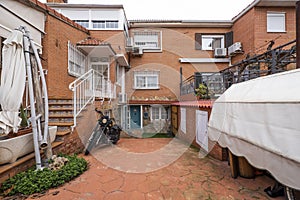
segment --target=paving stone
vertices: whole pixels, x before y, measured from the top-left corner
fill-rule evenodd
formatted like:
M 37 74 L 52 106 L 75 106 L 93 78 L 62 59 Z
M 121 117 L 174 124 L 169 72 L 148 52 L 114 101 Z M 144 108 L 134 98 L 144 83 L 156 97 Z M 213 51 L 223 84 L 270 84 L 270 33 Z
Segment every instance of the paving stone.
M 227 162 L 222 162 L 209 157 L 199 158 L 197 150 L 193 148 L 188 149 L 183 145 L 179 145 L 165 148 L 163 151 L 161 149 L 173 142 L 178 143 L 169 138 L 152 138 L 142 139 L 122 138 L 116 147 L 112 147 L 100 148 L 94 151 L 92 155 L 87 156 L 79 155 L 86 159 L 89 163 L 89 169 L 83 174 L 72 181 L 58 188 L 50 190 L 44 195 L 38 198 L 42 200 L 55 199 L 73 200 L 74 199 L 90 200 L 88 199 L 99 200 L 105 199 L 114 200 L 161 200 L 245 200 L 270 199 L 263 190 L 267 187 L 273 185 L 273 180 L 266 176 L 259 176 L 254 179 L 247 179 L 239 177 L 236 179 L 231 178 L 230 169 Z M 136 155 L 145 154 L 150 156 L 144 156 L 143 159 L 133 158 L 123 152 L 137 153 Z M 181 150 L 183 153 L 167 164 L 163 163 L 169 157 L 173 156 Z M 103 161 L 103 155 L 107 158 L 111 159 L 109 164 Z M 275 200 L 283 200 L 285 197 L 280 197 Z M 164 155 L 154 155 L 158 152 Z M 144 167 L 144 171 L 137 171 Z M 165 165 L 160 167 L 158 163 Z M 54 195 L 54 192 L 59 192 Z

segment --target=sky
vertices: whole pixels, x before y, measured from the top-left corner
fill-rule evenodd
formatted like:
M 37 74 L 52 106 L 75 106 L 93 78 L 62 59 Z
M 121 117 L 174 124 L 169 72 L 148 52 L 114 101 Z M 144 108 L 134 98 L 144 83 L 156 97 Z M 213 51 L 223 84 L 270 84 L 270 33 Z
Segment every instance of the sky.
M 126 15 L 128 20 L 139 19 L 156 19 L 179 20 L 230 20 L 250 4 L 254 0 L 68 0 L 68 3 L 97 4 L 122 4 L 124 7 Z M 39 0 L 44 2 L 47 0 Z

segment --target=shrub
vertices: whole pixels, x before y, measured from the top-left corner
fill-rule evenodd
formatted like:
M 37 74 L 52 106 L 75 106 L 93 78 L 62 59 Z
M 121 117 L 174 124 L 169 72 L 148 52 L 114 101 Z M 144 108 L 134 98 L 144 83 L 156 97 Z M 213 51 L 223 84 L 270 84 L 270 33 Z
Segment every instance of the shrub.
M 3 183 L 0 189 L 1 194 L 5 196 L 9 196 L 18 194 L 29 195 L 35 193 L 39 193 L 49 189 L 57 187 L 73 179 L 81 174 L 87 170 L 88 166 L 87 162 L 84 158 L 79 158 L 75 155 L 71 156 L 61 155 L 63 157 L 67 158 L 68 162 L 60 168 L 56 170 L 51 170 L 47 168 L 40 170 L 36 170 L 32 168 L 24 172 L 19 173 L 7 180 Z

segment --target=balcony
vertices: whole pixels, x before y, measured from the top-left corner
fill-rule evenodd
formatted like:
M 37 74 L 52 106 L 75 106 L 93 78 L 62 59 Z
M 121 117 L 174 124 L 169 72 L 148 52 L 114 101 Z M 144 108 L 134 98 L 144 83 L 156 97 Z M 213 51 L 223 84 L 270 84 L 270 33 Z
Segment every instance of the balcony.
M 262 54 L 252 57 L 246 59 L 219 72 L 215 73 L 206 73 L 194 72 L 196 73 L 180 83 L 180 94 L 181 96 L 193 93 L 200 83 L 204 83 L 208 88 L 209 96 L 213 99 L 217 98 L 227 89 L 233 84 L 246 81 L 263 76 L 269 75 L 289 70 L 295 69 L 296 65 L 296 40 L 287 43 L 274 49 L 269 50 Z

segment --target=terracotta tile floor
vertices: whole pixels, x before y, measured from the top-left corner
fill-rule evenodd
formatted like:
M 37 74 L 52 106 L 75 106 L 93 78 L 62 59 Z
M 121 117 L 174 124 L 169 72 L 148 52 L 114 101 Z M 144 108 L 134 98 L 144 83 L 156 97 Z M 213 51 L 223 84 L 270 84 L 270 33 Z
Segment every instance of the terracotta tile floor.
M 239 177 L 236 179 L 232 179 L 230 173 L 230 168 L 226 162 L 222 162 L 209 157 L 199 158 L 199 152 L 195 149 L 189 148 L 175 139 L 162 138 L 144 139 L 121 138 L 117 146 L 108 146 L 95 149 L 90 156 L 83 156 L 89 163 L 89 170 L 74 180 L 56 189 L 52 189 L 41 195 L 32 195 L 29 199 L 38 198 L 42 200 L 51 199 L 98 200 L 102 199 L 113 200 L 163 200 L 167 199 L 174 200 L 200 200 L 253 199 L 270 199 L 263 190 L 274 183 L 268 176 L 258 176 L 254 179 L 247 179 Z M 280 197 L 275 200 L 285 199 Z

